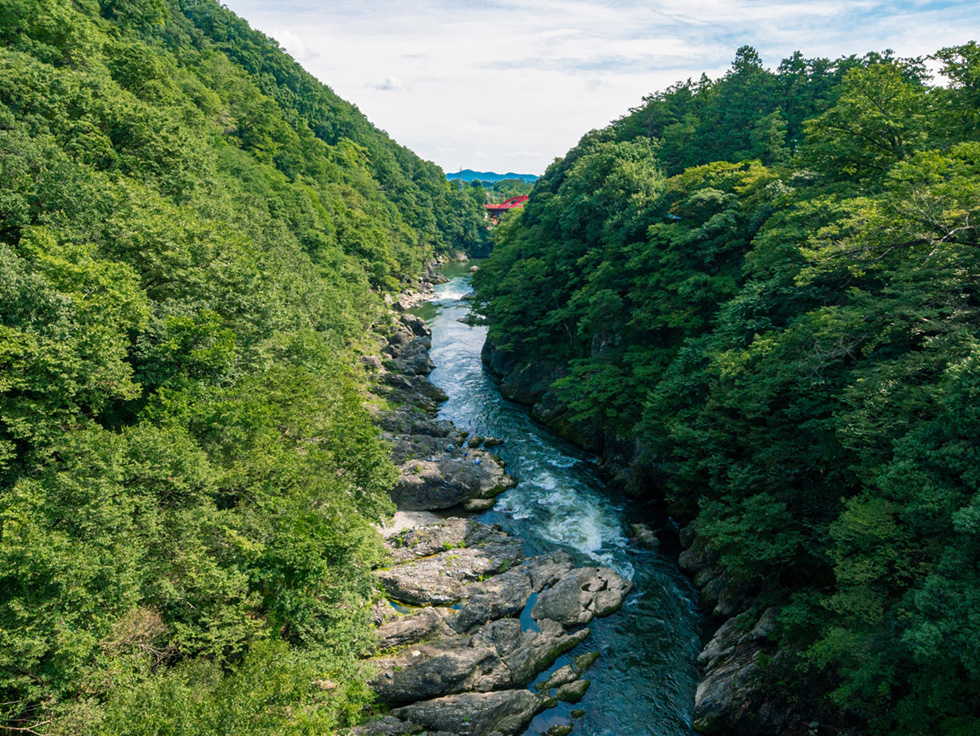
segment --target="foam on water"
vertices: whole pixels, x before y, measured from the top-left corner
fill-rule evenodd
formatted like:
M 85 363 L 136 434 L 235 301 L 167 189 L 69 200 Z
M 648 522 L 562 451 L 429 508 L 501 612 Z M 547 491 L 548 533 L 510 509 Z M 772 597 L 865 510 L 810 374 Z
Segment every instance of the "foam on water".
M 467 282 L 454 279 L 444 284 L 436 285 L 433 296 L 429 301 L 442 305 L 449 304 L 460 300 L 472 291 Z
M 527 459 L 523 459 L 509 469 L 523 479 L 517 487 L 500 497 L 496 510 L 517 519 L 534 521 L 535 533 L 547 541 L 572 549 L 629 577 L 633 574 L 633 567 L 625 558 L 624 550 L 627 541 L 619 510 L 567 472 L 572 470 L 579 462 L 573 459 L 556 465 L 557 473 L 547 469 L 541 469 L 530 477 L 521 475 L 520 467 L 527 464 Z

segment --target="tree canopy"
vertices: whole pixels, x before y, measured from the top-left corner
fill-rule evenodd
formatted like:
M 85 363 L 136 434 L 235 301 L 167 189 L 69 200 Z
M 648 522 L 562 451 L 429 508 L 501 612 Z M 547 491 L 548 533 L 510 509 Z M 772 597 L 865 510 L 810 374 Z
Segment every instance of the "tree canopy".
M 766 674 L 769 682 L 842 713 L 865 732 L 880 734 L 969 734 L 980 728 L 979 624 L 974 613 L 980 559 L 976 531 L 980 487 L 976 365 L 980 331 L 980 128 L 977 124 L 978 47 L 972 43 L 935 53 L 948 85 L 931 86 L 922 60 L 900 60 L 887 53 L 832 60 L 793 56 L 768 71 L 752 48 L 742 48 L 722 79 L 682 83 L 645 99 L 644 104 L 602 131 L 593 131 L 540 179 L 521 217 L 500 228 L 494 255 L 474 278 L 494 343 L 525 363 L 545 360 L 566 375 L 551 387 L 573 421 L 597 429 L 586 434 L 611 447 L 637 446 L 637 464 L 654 470 L 641 492 L 667 497 L 672 511 L 721 557 L 731 587 L 748 595 L 748 606 L 780 607 L 780 653 Z
M 0 7 L 0 727 L 22 732 L 130 734 L 327 733 L 358 715 L 369 700 L 360 658 L 372 648 L 371 605 L 380 546 L 372 526 L 392 511 L 387 491 L 395 471 L 364 406 L 365 378 L 354 366 L 371 330 L 385 319 L 383 295 L 413 283 L 432 256 L 482 246 L 482 213 L 477 203 L 448 184 L 442 171 L 397 144 L 303 70 L 274 43 L 213 0 L 6 0 Z

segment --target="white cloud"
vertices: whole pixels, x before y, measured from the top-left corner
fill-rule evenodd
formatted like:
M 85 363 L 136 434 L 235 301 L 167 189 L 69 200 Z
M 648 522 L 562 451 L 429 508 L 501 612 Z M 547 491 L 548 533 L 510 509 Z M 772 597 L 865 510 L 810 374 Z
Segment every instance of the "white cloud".
M 921 55 L 980 36 L 980 18 L 973 0 L 922 1 L 914 0 L 603 0 L 480 0 L 358 0 L 225 0 L 231 9 L 274 37 L 311 72 L 360 109 L 398 141 L 451 171 L 463 166 L 538 173 L 588 131 L 623 115 L 646 95 L 680 80 L 724 73 L 740 45 L 753 44 L 771 67 L 798 48 L 807 56 L 838 56 L 892 48 L 900 55 Z
M 374 85 L 374 88 L 383 91 L 394 91 L 402 88 L 402 82 L 397 77 L 389 76 L 380 84 Z

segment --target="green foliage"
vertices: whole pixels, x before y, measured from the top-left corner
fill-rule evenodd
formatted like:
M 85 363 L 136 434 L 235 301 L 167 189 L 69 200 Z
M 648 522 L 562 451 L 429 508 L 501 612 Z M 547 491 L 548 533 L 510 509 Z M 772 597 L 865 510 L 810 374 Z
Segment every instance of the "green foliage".
M 0 326 L 0 365 L 2 369 L 0 404 L 0 441 L 8 448 L 18 444 L 24 452 L 44 452 L 68 426 L 86 424 L 87 418 L 104 410 L 111 402 L 136 398 L 139 388 L 132 382 L 132 369 L 127 360 L 128 333 L 137 331 L 147 322 L 148 304 L 134 271 L 125 264 L 95 258 L 91 246 L 59 243 L 49 229 L 29 227 L 18 245 L 21 258 L 7 245 L 0 246 L 0 275 L 3 322 Z M 0 472 L 8 469 L 11 457 L 0 464 Z
M 521 195 L 529 195 L 533 189 L 534 184 L 520 179 L 502 179 L 497 181 L 483 185 L 481 188 L 488 189 L 492 200 L 500 202 Z
M 816 170 L 833 177 L 851 177 L 862 179 L 879 176 L 924 142 L 928 118 L 926 90 L 920 85 L 908 80 L 904 71 L 897 63 L 884 63 L 851 70 L 844 77 L 840 97 L 836 105 L 821 116 L 805 123 L 806 143 L 803 149 L 803 162 Z
M 325 679 L 322 673 L 336 670 L 328 654 L 316 657 L 272 642 L 262 642 L 254 646 L 240 666 L 231 674 L 212 663 L 198 660 L 179 665 L 164 676 L 155 675 L 142 680 L 134 688 L 117 690 L 97 723 L 97 733 L 115 736 L 134 734 L 179 734 L 183 736 L 248 733 L 271 734 L 305 734 L 330 733 L 358 714 L 358 708 L 369 702 L 362 671 L 353 670 L 336 677 L 340 682 Z M 76 707 L 69 717 L 86 725 L 84 707 Z M 324 691 L 323 686 L 328 682 L 339 687 Z M 343 703 L 343 710 L 338 714 L 337 703 Z
M 750 48 L 740 49 L 732 69 L 720 80 L 675 85 L 608 128 L 590 133 L 540 180 L 521 218 L 499 227 L 494 255 L 474 278 L 493 342 L 521 363 L 543 362 L 564 376 L 553 384 L 564 428 L 583 425 L 616 448 L 631 440 L 641 464 L 654 467 L 671 508 L 721 558 L 729 585 L 762 605 L 780 605 L 783 663 L 795 663 L 800 697 L 832 705 L 875 734 L 968 733 L 979 722 L 977 579 L 980 472 L 977 353 L 980 342 L 980 261 L 976 43 L 937 52 L 950 86 L 928 87 L 921 62 L 874 55 L 831 62 L 794 55 L 770 73 Z
M 803 122 L 832 105 L 836 100 L 841 79 L 849 69 L 865 66 L 881 58 L 873 53 L 862 59 L 850 57 L 834 61 L 820 58 L 806 59 L 798 52 L 781 64 L 775 73 L 765 69 L 755 49 L 746 45 L 738 50 L 731 68 L 722 78 L 713 81 L 704 76 L 695 82 L 690 80 L 644 98 L 644 104 L 617 121 L 607 131 L 618 140 L 633 140 L 639 137 L 658 139 L 661 143 L 660 161 L 667 174 L 675 175 L 690 167 L 718 161 L 734 162 L 746 159 L 757 159 L 768 165 L 783 164 L 803 138 Z
M 0 727 L 49 733 L 327 733 L 354 720 L 370 700 L 360 660 L 373 646 L 368 610 L 381 545 L 372 526 L 392 512 L 387 490 L 396 473 L 363 405 L 364 386 L 350 366 L 383 309 L 381 294 L 413 281 L 434 252 L 482 246 L 482 214 L 474 201 L 452 190 L 441 171 L 398 146 L 301 69 L 274 44 L 215 2 L 14 0 L 0 6 L 0 490 Z

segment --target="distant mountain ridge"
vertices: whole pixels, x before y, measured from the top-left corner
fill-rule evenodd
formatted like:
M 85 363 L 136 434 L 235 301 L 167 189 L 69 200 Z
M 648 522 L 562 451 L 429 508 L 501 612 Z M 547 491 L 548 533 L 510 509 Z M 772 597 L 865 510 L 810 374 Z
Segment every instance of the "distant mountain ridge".
M 539 177 L 538 175 L 524 174 L 519 174 L 511 172 L 504 174 L 500 174 L 493 172 L 480 172 L 469 169 L 464 169 L 460 172 L 446 173 L 447 179 L 469 181 L 477 180 L 489 182 L 495 182 L 507 179 L 518 179 L 532 183 L 536 181 Z

